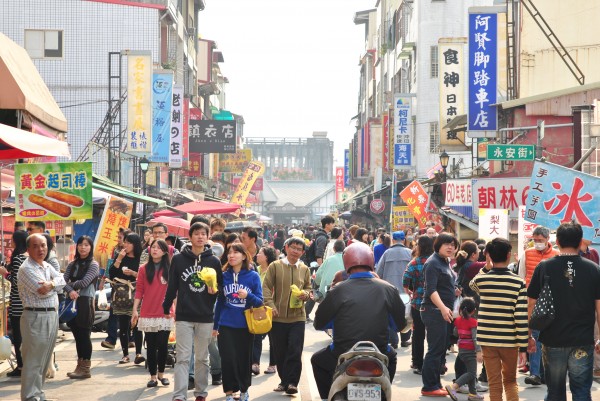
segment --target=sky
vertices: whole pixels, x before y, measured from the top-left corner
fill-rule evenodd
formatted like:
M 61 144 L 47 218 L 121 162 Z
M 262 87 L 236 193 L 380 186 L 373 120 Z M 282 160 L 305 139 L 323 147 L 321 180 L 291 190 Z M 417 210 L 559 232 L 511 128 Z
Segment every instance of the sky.
M 343 166 L 343 150 L 347 148 L 355 131 L 355 122 L 350 119 L 357 114 L 360 71 L 358 64 L 365 47 L 365 25 L 355 25 L 353 19 L 356 12 L 373 8 L 377 0 L 207 0 L 205 10 L 200 12 L 198 26 L 199 35 L 203 38 L 216 41 L 219 51 L 223 52 L 224 62 L 220 66 L 223 74 L 230 82 L 226 87 L 226 110 L 244 116 L 244 137 L 311 137 L 313 131 L 327 131 L 329 139 L 334 141 L 334 157 L 336 166 Z

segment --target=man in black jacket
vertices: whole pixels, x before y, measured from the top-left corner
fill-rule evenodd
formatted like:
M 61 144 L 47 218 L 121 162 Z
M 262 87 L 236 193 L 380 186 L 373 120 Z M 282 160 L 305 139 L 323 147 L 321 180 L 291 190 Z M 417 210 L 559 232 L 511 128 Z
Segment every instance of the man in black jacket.
M 388 370 L 392 381 L 394 377 L 396 368 L 396 351 L 388 346 L 390 330 L 400 331 L 406 326 L 405 309 L 396 288 L 388 283 L 373 276 L 374 256 L 369 246 L 362 243 L 353 243 L 345 249 L 343 256 L 344 265 L 349 276 L 347 280 L 335 286 L 328 294 L 317 310 L 314 325 L 317 330 L 323 330 L 333 324 L 334 339 L 331 345 L 315 353 L 311 359 L 314 374 L 321 399 L 327 399 L 339 355 L 348 351 L 357 341 L 372 341 L 389 359 Z M 390 328 L 390 320 L 395 327 Z
M 170 311 L 173 301 L 177 296 L 176 317 L 177 347 L 177 360 L 175 368 L 175 378 L 173 400 L 186 400 L 188 385 L 188 373 L 193 343 L 195 350 L 195 386 L 194 395 L 197 401 L 205 401 L 207 395 L 208 379 L 208 346 L 213 334 L 213 312 L 217 293 L 205 284 L 199 276 L 199 272 L 206 268 L 213 268 L 217 274 L 218 288 L 222 287 L 222 273 L 220 261 L 214 254 L 207 242 L 210 229 L 206 224 L 198 222 L 190 227 L 189 234 L 191 245 L 183 249 L 181 253 L 173 257 L 170 270 L 168 286 L 163 305 L 163 309 L 166 316 L 171 316 Z

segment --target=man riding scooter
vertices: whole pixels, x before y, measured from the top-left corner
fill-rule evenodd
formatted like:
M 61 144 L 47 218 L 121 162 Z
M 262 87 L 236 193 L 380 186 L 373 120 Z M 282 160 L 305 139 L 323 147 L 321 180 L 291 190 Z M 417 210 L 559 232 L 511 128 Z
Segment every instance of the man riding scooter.
M 314 326 L 318 331 L 333 327 L 333 343 L 312 356 L 311 361 L 316 382 L 321 399 L 326 400 L 333 382 L 333 377 L 338 361 L 338 357 L 349 350 L 359 341 L 371 341 L 388 359 L 388 370 L 391 382 L 394 378 L 396 367 L 396 351 L 388 346 L 390 330 L 401 331 L 406 324 L 405 308 L 397 290 L 393 285 L 375 277 L 372 273 L 374 269 L 374 257 L 369 245 L 356 242 L 347 247 L 343 254 L 344 267 L 349 276 L 347 280 L 335 286 L 320 305 L 315 314 Z

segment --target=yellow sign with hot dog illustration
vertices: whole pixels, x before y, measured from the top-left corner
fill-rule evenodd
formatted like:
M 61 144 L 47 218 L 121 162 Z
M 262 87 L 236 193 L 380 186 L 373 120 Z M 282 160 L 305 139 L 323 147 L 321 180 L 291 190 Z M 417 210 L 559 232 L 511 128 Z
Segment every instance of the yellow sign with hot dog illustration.
M 21 164 L 15 165 L 15 220 L 20 221 L 74 220 L 92 218 L 92 162 L 74 162 L 72 163 L 55 163 Z

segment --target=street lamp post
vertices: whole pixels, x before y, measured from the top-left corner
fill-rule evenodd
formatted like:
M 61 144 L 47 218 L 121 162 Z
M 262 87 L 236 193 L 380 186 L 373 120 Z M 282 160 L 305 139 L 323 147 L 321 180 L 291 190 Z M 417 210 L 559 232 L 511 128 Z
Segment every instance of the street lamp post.
M 214 199 L 217 189 L 216 185 L 214 185 L 214 183 L 211 187 L 211 189 L 213 197 Z
M 392 183 L 392 180 L 388 177 L 387 176 L 385 180 L 385 184 L 388 188 Z
M 447 177 L 447 169 L 449 161 L 449 156 L 444 149 L 440 155 L 440 163 L 443 169 L 444 175 L 444 182 L 446 181 Z
M 139 161 L 139 166 L 142 173 L 142 192 L 145 197 L 146 195 L 146 175 L 149 168 L 149 164 L 150 164 L 149 160 L 144 156 Z M 143 208 L 143 224 L 147 223 L 146 222 L 146 203 L 144 203 Z

